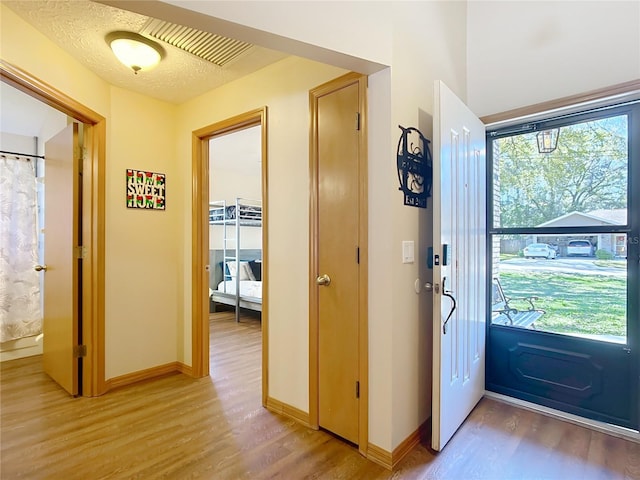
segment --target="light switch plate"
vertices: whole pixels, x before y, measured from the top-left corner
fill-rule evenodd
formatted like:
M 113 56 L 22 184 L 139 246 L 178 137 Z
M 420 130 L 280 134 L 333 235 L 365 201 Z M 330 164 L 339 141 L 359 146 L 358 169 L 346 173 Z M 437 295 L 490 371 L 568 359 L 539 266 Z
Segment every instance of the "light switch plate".
M 415 259 L 415 250 L 414 241 L 402 241 L 402 263 L 413 263 Z

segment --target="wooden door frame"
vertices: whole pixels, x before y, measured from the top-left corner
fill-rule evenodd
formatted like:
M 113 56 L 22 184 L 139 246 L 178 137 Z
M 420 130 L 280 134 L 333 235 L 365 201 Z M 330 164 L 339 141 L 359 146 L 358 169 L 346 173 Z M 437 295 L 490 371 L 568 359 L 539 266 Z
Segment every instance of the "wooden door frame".
M 83 184 L 82 221 L 83 246 L 85 250 L 82 265 L 82 319 L 83 343 L 87 348 L 87 355 L 83 358 L 82 381 L 82 396 L 97 396 L 106 392 L 105 373 L 104 297 L 105 287 L 105 228 L 104 224 L 105 198 L 106 119 L 102 116 L 25 71 L 3 60 L 0 60 L 0 80 L 84 124 Z
M 262 339 L 262 405 L 266 406 L 268 391 L 268 273 L 268 155 L 268 139 L 267 106 L 256 109 L 196 130 L 192 134 L 192 266 L 192 375 L 199 378 L 209 376 L 209 304 L 207 292 L 209 285 L 209 271 L 205 266 L 209 261 L 208 201 L 209 187 L 209 139 L 257 125 L 261 125 L 262 193 L 262 290 L 263 294 L 261 319 Z
M 318 270 L 319 233 L 318 216 L 319 205 L 318 146 L 318 98 L 354 84 L 359 84 L 359 96 L 360 130 L 358 163 L 359 173 L 359 225 L 358 225 L 360 256 L 358 300 L 358 346 L 360 394 L 359 411 L 358 446 L 360 453 L 366 456 L 368 448 L 368 282 L 368 207 L 367 168 L 368 164 L 367 147 L 367 103 L 366 99 L 367 77 L 357 73 L 350 73 L 319 86 L 310 91 L 309 95 L 311 119 L 310 128 L 310 206 L 309 323 L 309 423 L 314 428 L 319 429 L 319 300 L 315 274 Z

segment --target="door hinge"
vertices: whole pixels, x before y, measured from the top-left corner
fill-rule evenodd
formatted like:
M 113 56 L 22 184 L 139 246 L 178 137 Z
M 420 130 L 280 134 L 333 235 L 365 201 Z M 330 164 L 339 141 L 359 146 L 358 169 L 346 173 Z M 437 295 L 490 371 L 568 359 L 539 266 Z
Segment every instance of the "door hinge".
M 356 398 L 360 398 L 360 385 L 359 381 L 356 381 Z
M 360 112 L 357 112 L 356 115 L 356 129 L 358 132 L 361 128 L 361 117 Z
M 73 349 L 73 354 L 75 358 L 85 357 L 87 354 L 87 349 L 86 345 L 75 345 Z
M 74 248 L 76 249 L 75 250 L 74 254 L 76 258 L 81 259 L 85 258 L 86 254 L 86 248 L 83 246 L 78 246 Z

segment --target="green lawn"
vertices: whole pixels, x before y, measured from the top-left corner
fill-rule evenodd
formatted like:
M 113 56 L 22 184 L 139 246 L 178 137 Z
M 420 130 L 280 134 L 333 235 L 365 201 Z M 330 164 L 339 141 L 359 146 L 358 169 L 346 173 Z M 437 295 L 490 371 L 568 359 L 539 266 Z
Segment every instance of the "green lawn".
M 569 333 L 626 336 L 626 279 L 594 275 L 543 273 L 526 273 L 506 272 L 499 275 L 506 296 L 511 297 L 536 296 L 540 298 L 533 304 L 547 312 L 536 323 L 536 329 L 559 333 Z M 512 301 L 510 305 L 520 309 L 527 309 L 528 303 Z

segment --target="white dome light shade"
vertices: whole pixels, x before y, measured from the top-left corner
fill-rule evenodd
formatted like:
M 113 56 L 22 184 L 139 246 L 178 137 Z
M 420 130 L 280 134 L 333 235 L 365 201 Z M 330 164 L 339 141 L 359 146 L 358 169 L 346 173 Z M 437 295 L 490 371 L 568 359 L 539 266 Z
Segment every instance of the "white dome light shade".
M 133 70 L 136 75 L 138 71 L 147 71 L 157 66 L 164 55 L 164 51 L 160 45 L 140 35 L 130 32 L 111 32 L 105 39 L 120 62 Z

